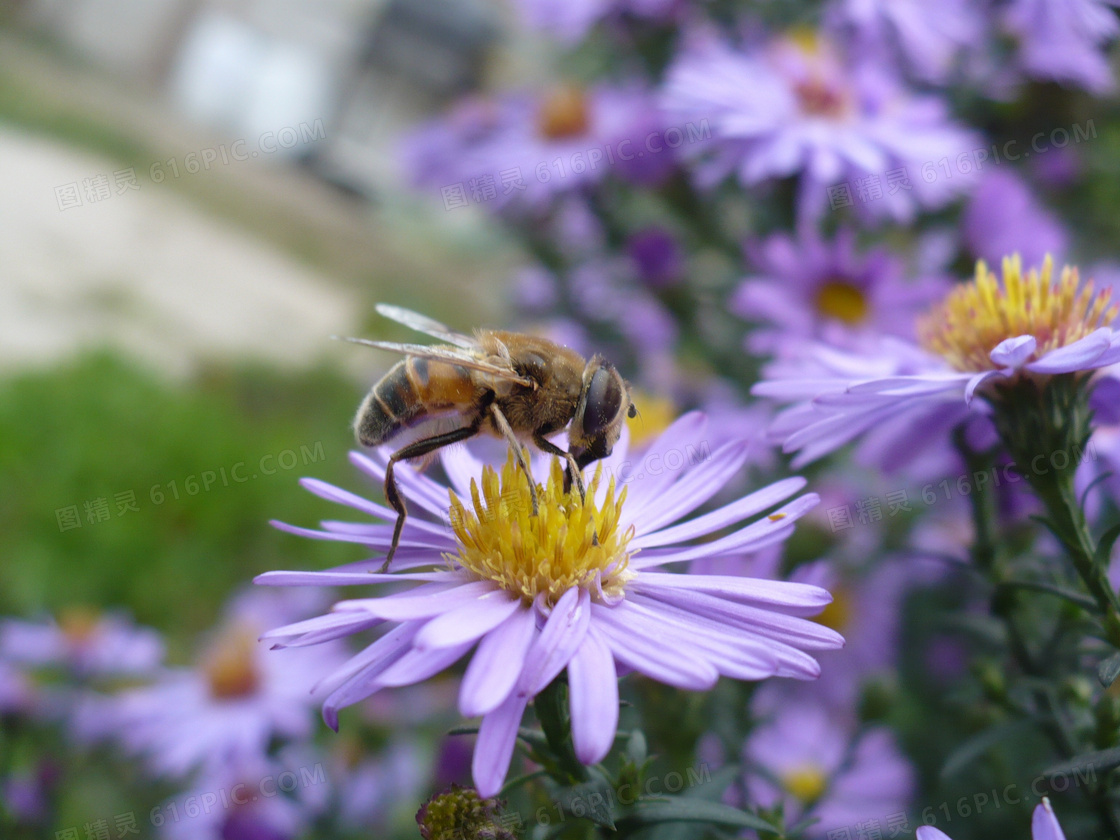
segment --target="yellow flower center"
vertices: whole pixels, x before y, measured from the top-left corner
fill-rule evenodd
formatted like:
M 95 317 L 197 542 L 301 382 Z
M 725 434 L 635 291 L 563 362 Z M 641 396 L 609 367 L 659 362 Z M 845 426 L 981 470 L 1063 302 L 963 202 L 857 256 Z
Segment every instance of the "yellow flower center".
M 832 280 L 820 286 L 815 295 L 815 307 L 819 314 L 854 326 L 863 322 L 869 314 L 869 304 L 862 290 L 852 284 L 842 280 Z
M 256 665 L 257 642 L 255 633 L 246 625 L 234 625 L 223 631 L 210 645 L 202 655 L 201 666 L 208 679 L 211 695 L 217 699 L 229 699 L 247 696 L 256 691 L 260 683 L 260 677 Z
M 1037 346 L 1029 361 L 1057 348 L 1068 345 L 1111 323 L 1118 315 L 1118 307 L 1110 304 L 1111 289 L 1095 294 L 1092 281 L 1081 285 L 1076 267 L 1064 266 L 1059 282 L 1052 282 L 1053 260 L 1047 255 L 1040 270 L 1033 268 L 1024 276 L 1019 255 L 1003 258 L 1001 282 L 982 260 L 977 263 L 975 280 L 954 289 L 947 298 L 919 321 L 918 332 L 921 343 L 927 349 L 942 356 L 955 368 L 962 371 L 980 371 L 998 368 L 990 358 L 991 351 L 1003 340 L 1029 334 L 1036 339 Z
M 852 614 L 852 606 L 849 593 L 841 586 L 829 589 L 833 599 L 815 618 L 815 621 L 838 632 L 843 632 L 847 627 Z
M 590 122 L 587 100 L 582 90 L 572 85 L 561 85 L 549 92 L 542 103 L 538 113 L 538 129 L 541 136 L 551 140 L 555 140 L 582 135 L 587 132 Z
M 616 495 L 613 477 L 600 506 L 594 500 L 602 475 L 601 464 L 586 489 L 586 501 L 581 501 L 578 489 L 564 490 L 564 469 L 557 458 L 553 458 L 547 483 L 538 486 L 538 515 L 533 516 L 529 481 L 515 461 L 512 451 L 500 475 L 491 467 L 484 468 L 480 486 L 472 479 L 470 509 L 451 491 L 449 518 L 459 545 L 458 556 L 446 555 L 480 579 L 491 580 L 530 603 L 541 593 L 551 605 L 571 587 L 584 587 L 611 600 L 622 597 L 626 583 L 635 576 L 627 567 L 630 555 L 625 548 L 634 534 L 633 526 L 621 532 L 620 515 L 627 489 Z
M 783 787 L 792 795 L 804 803 L 810 803 L 816 801 L 824 792 L 827 786 L 827 776 L 822 769 L 814 765 L 808 764 L 796 768 L 782 775 L 781 780 Z
M 60 612 L 58 619 L 58 624 L 65 637 L 72 643 L 79 646 L 91 640 L 100 625 L 101 617 L 96 610 L 86 607 L 72 607 Z

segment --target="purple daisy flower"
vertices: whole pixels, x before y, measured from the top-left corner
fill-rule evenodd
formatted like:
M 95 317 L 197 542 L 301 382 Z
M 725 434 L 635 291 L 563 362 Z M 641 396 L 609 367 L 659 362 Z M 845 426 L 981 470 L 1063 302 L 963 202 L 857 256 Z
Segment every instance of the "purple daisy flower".
M 138 626 L 125 616 L 118 614 L 102 614 L 82 609 L 73 609 L 61 612 L 57 621 L 33 622 L 10 619 L 0 622 L 0 656 L 11 662 L 28 667 L 58 669 L 78 679 L 121 677 L 139 677 L 151 675 L 160 667 L 164 654 L 164 643 L 156 630 Z
M 1031 833 L 1032 840 L 1065 840 L 1065 837 L 1048 798 L 1043 797 L 1042 801 L 1035 809 L 1032 816 Z M 919 826 L 916 833 L 917 840 L 952 840 L 947 834 L 932 826 Z
M 990 171 L 982 177 L 962 216 L 963 238 L 974 257 L 993 263 L 999 262 L 1003 255 L 1018 253 L 1027 264 L 1040 264 L 1048 253 L 1061 256 L 1066 251 L 1067 235 L 1060 221 L 1037 201 L 1025 182 L 1016 174 L 1005 169 Z
M 783 803 L 785 817 L 790 824 L 808 815 L 818 819 L 808 836 L 822 838 L 834 831 L 904 810 L 914 789 L 914 769 L 901 753 L 889 728 L 872 727 L 857 735 L 856 727 L 826 710 L 821 704 L 793 700 L 780 691 L 769 691 L 756 698 L 756 711 L 765 717 L 765 722 L 750 735 L 744 750 L 748 770 L 747 789 L 752 803 L 771 809 Z
M 922 165 L 973 150 L 978 143 L 971 134 L 951 121 L 942 100 L 914 95 L 901 88 L 886 69 L 867 64 L 858 68 L 846 65 L 827 38 L 810 36 L 781 38 L 758 50 L 744 52 L 712 38 L 695 39 L 668 71 L 663 100 L 666 113 L 677 123 L 709 121 L 713 139 L 702 146 L 681 147 L 699 153 L 694 172 L 700 185 L 711 185 L 732 173 L 748 188 L 771 178 L 800 177 L 799 215 L 803 221 L 813 221 L 828 205 L 829 188 L 844 185 L 865 199 L 857 205 L 866 214 L 910 221 L 918 208 L 942 207 L 971 181 L 967 177 L 925 179 L 921 173 Z
M 1115 0 L 1012 0 L 1001 12 L 1000 23 L 1018 41 L 1017 59 L 1023 73 L 1032 78 L 1082 87 L 1091 92 L 1100 95 L 1113 90 L 1114 82 L 1103 47 L 1120 33 L 1120 24 L 1112 8 L 1120 4 Z
M 749 553 L 788 538 L 797 519 L 818 502 L 812 493 L 788 500 L 805 486 L 803 478 L 786 479 L 692 520 L 679 521 L 713 496 L 744 464 L 748 446 L 737 442 L 724 445 L 696 465 L 635 478 L 620 493 L 612 477 L 628 454 L 624 439 L 589 479 L 586 504 L 564 489 L 559 461 L 533 458 L 532 473 L 548 478 L 538 489 L 539 514 L 532 517 L 528 480 L 510 456 L 500 474 L 478 462 L 465 446 L 442 451 L 450 488 L 407 467 L 398 467 L 398 482 L 412 505 L 428 514 L 407 519 L 392 574 L 375 574 L 378 557 L 326 572 L 271 572 L 257 578 L 257 583 L 292 586 L 358 585 L 408 581 L 415 586 L 387 595 L 341 602 L 327 615 L 274 630 L 265 635 L 285 646 L 308 646 L 377 627 L 386 632 L 318 687 L 327 723 L 337 728 L 339 710 L 384 688 L 416 683 L 444 670 L 476 647 L 459 688 L 460 713 L 482 719 L 472 767 L 476 788 L 484 798 L 499 792 L 511 761 L 521 717 L 530 700 L 566 669 L 569 681 L 573 743 L 577 757 L 586 764 L 600 761 L 611 748 L 618 721 L 618 676 L 630 670 L 687 690 L 709 689 L 721 675 L 752 680 L 776 675 L 812 680 L 820 668 L 806 650 L 832 649 L 843 643 L 837 633 L 805 618 L 830 601 L 828 593 L 814 586 L 734 577 L 672 574 L 661 567 L 699 557 Z M 325 521 L 321 532 L 277 523 L 285 530 L 315 538 L 355 542 L 382 552 L 389 544 L 393 525 Z M 388 523 L 396 518 L 388 508 L 314 479 L 303 479 L 306 489 Z M 703 437 L 704 416 L 696 412 L 678 419 L 650 447 L 664 458 L 684 439 Z M 375 457 L 353 452 L 351 462 L 381 484 L 388 453 L 381 451 Z M 747 525 L 741 523 L 778 505 L 778 510 Z M 693 542 L 733 528 L 729 533 L 708 542 Z
M 936 83 L 947 82 L 962 51 L 979 47 L 984 31 L 984 21 L 975 6 L 966 0 L 952 0 L 934 5 L 918 0 L 839 0 L 828 13 L 828 23 L 850 38 L 853 49 L 881 60 L 893 61 L 906 67 L 923 80 Z
M 233 601 L 223 624 L 217 629 L 194 668 L 169 668 L 150 684 L 126 690 L 102 703 L 104 715 L 99 734 L 113 734 L 128 752 L 144 757 L 156 773 L 182 778 L 199 767 L 205 773 L 217 772 L 220 768 L 263 760 L 273 739 L 296 740 L 307 738 L 313 731 L 313 700 L 307 694 L 306 685 L 344 662 L 344 649 L 336 642 L 313 652 L 293 651 L 277 656 L 257 639 L 268 628 L 318 608 L 322 602 L 303 593 L 281 594 L 251 590 Z
M 639 182 L 656 182 L 674 167 L 673 156 L 659 143 L 660 154 L 647 149 L 647 138 L 666 128 L 648 92 L 640 88 L 599 85 L 584 89 L 567 84 L 543 91 L 508 95 L 492 101 L 470 99 L 458 104 L 449 115 L 425 125 L 407 139 L 404 153 L 406 166 L 417 186 L 442 196 L 446 207 L 482 204 L 496 211 L 513 203 L 539 210 L 554 198 L 598 182 L 610 173 Z
M 940 277 L 927 277 L 911 283 L 904 280 L 902 261 L 883 248 L 858 254 L 853 230 L 843 229 L 829 242 L 814 231 L 805 231 L 796 237 L 778 233 L 764 240 L 747 243 L 747 257 L 758 273 L 745 278 L 731 300 L 731 309 L 745 319 L 764 322 L 766 326 L 749 333 L 748 346 L 755 354 L 779 354 L 782 347 L 802 347 L 807 340 L 819 340 L 843 347 L 859 343 L 862 336 L 880 334 L 914 338 L 914 317 L 946 293 L 949 281 Z
M 989 404 L 972 402 L 977 393 L 985 395 L 991 382 L 1023 375 L 1043 376 L 1096 370 L 1120 362 L 1120 332 L 1112 327 L 1118 308 L 1109 304 L 1109 289 L 1095 295 L 1091 281 L 1082 286 L 1076 269 L 1067 267 L 1055 284 L 1051 259 L 1024 275 L 1018 256 L 1004 259 L 1002 284 L 981 260 L 974 281 L 958 286 L 918 326 L 922 347 L 889 338 L 853 353 L 818 345 L 800 359 L 782 361 L 768 368 L 767 379 L 755 385 L 751 392 L 794 404 L 777 415 L 769 433 L 789 452 L 798 452 L 794 465 L 806 464 L 873 430 L 887 461 L 901 461 L 915 449 L 915 440 L 945 440 L 945 433 L 969 417 L 970 408 L 988 414 Z

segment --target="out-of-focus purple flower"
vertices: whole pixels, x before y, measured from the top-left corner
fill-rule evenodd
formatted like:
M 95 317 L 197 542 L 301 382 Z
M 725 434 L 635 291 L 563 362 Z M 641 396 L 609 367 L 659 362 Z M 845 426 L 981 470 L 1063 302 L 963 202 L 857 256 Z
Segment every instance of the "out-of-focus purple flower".
M 322 763 L 305 762 L 298 764 L 281 763 L 259 757 L 252 759 L 242 756 L 205 770 L 190 790 L 169 799 L 154 808 L 150 816 L 161 837 L 167 840 L 293 840 L 304 835 L 317 809 L 305 800 L 309 791 L 314 802 L 323 794 L 315 788 L 329 786 Z
M 712 185 L 731 173 L 748 188 L 772 178 L 800 177 L 798 209 L 802 222 L 811 222 L 829 207 L 853 206 L 867 216 L 911 220 L 919 208 L 942 207 L 970 183 L 968 176 L 927 178 L 922 166 L 972 150 L 978 143 L 969 132 L 952 122 L 944 103 L 935 97 L 915 95 L 900 87 L 889 70 L 870 64 L 847 66 L 828 39 L 811 36 L 783 37 L 760 49 L 737 49 L 710 37 L 695 38 L 669 69 L 662 102 L 671 122 L 710 125 L 712 139 L 704 144 L 682 145 L 679 151 L 694 159 L 694 173 L 700 185 Z
M 405 738 L 390 743 L 375 756 L 362 758 L 354 763 L 340 766 L 335 762 L 330 777 L 336 781 L 338 822 L 342 827 L 352 831 L 368 831 L 371 826 L 387 825 L 391 815 L 403 805 L 411 814 L 415 809 L 415 803 L 423 798 L 421 792 L 426 783 L 428 761 L 422 756 L 420 746 L 413 738 Z M 470 767 L 469 744 L 463 744 L 467 752 L 466 769 Z
M 32 711 L 36 704 L 36 690 L 30 678 L 20 669 L 0 657 L 0 715 L 23 715 Z
M 652 226 L 643 229 L 632 235 L 626 243 L 626 251 L 637 268 L 639 277 L 652 289 L 663 289 L 673 285 L 682 279 L 684 268 L 683 254 L 676 238 L 671 232 L 660 226 Z
M 448 115 L 426 124 L 407 138 L 403 152 L 406 166 L 416 185 L 442 199 L 448 209 L 478 204 L 495 211 L 513 203 L 540 210 L 554 197 L 597 183 L 609 174 L 644 183 L 656 182 L 674 168 L 675 158 L 662 140 L 649 141 L 668 128 L 647 91 L 637 87 L 622 88 L 599 85 L 585 89 L 563 84 L 545 91 L 509 95 L 492 101 L 468 100 L 457 105 Z
M 27 667 L 57 669 L 78 680 L 118 677 L 143 677 L 154 673 L 162 663 L 164 652 L 163 640 L 155 630 L 138 626 L 121 614 L 99 614 L 82 608 L 61 612 L 57 621 L 33 622 L 10 619 L 0 622 L 0 657 Z
M 1031 833 L 1032 840 L 1065 840 L 1065 836 L 1058 822 L 1049 799 L 1044 797 L 1032 814 Z M 917 828 L 917 840 L 952 840 L 947 834 L 932 826 L 924 825 Z
M 766 716 L 764 723 L 753 732 L 746 744 L 744 758 L 748 769 L 747 784 L 751 802 L 770 809 L 784 803 L 786 820 L 792 823 L 807 815 L 819 819 L 806 836 L 822 839 L 835 829 L 849 828 L 905 809 L 914 787 L 914 770 L 901 754 L 889 729 L 875 726 L 857 735 L 857 728 L 819 704 L 792 700 L 782 692 L 769 687 L 756 698 L 757 713 Z
M 1023 73 L 1031 78 L 1082 87 L 1098 96 L 1113 89 L 1114 81 L 1103 47 L 1120 33 L 1120 24 L 1112 8 L 1118 5 L 1117 0 L 1012 0 L 1000 12 L 1000 22 L 1017 42 L 1017 59 Z
M 1091 283 L 1082 286 L 1076 268 L 1065 268 L 1059 281 L 1054 282 L 1049 257 L 1040 270 L 1023 271 L 1018 257 L 1004 259 L 1002 282 L 980 261 L 975 281 L 955 287 L 943 303 L 925 316 L 919 330 L 924 348 L 889 338 L 857 352 L 843 352 L 822 345 L 797 360 L 781 360 L 766 371 L 767 378 L 752 389 L 755 394 L 795 404 L 778 414 L 770 431 L 787 452 L 799 452 L 793 463 L 806 464 L 873 430 L 887 450 L 900 459 L 917 448 L 916 442 L 945 439 L 945 433 L 967 418 L 973 409 L 986 416 L 992 409 L 986 401 L 972 401 L 975 394 L 986 395 L 986 382 L 1024 375 L 1043 376 L 1097 370 L 1120 362 L 1120 332 L 1111 326 L 1118 313 L 1107 292 L 1094 294 Z
M 635 478 L 619 496 L 613 477 L 628 454 L 625 434 L 589 481 L 586 504 L 563 489 L 563 472 L 557 459 L 533 458 L 532 473 L 549 478 L 538 490 L 539 514 L 532 517 L 528 481 L 510 456 L 500 474 L 482 466 L 464 446 L 442 451 L 450 489 L 401 464 L 396 477 L 409 503 L 439 521 L 414 514 L 405 522 L 394 574 L 376 574 L 377 558 L 327 572 L 273 572 L 258 577 L 258 583 L 291 586 L 356 585 L 407 581 L 418 585 L 389 595 L 341 602 L 331 614 L 271 631 L 267 636 L 300 647 L 383 626 L 387 632 L 322 684 L 325 719 L 336 727 L 338 710 L 385 688 L 416 683 L 444 670 L 477 646 L 462 681 L 458 705 L 463 716 L 482 716 L 472 773 L 480 795 L 490 797 L 500 790 L 513 754 L 518 726 L 528 702 L 567 669 L 574 749 L 581 762 L 594 763 L 606 755 L 617 732 L 619 670 L 635 670 L 661 682 L 692 690 L 710 689 L 721 674 L 742 680 L 778 675 L 811 680 L 820 671 L 807 651 L 839 647 L 840 636 L 803 616 L 817 612 L 830 598 L 819 587 L 735 577 L 669 574 L 657 569 L 666 564 L 725 554 L 744 555 L 788 538 L 796 520 L 818 501 L 811 493 L 785 503 L 805 485 L 801 478 L 786 479 L 697 518 L 678 522 L 714 495 L 743 466 L 747 445 L 730 442 L 696 465 L 687 465 L 678 441 L 702 436 L 704 416 L 693 412 L 676 421 L 650 448 L 666 468 L 674 452 L 676 467 Z M 316 538 L 355 542 L 379 551 L 389 546 L 395 517 L 389 509 L 327 484 L 305 478 L 305 488 L 386 522 L 382 524 L 324 522 L 322 532 L 279 524 L 283 529 Z M 381 483 L 389 453 L 382 449 L 374 459 L 354 452 L 353 463 Z M 743 521 L 784 502 L 777 511 L 741 528 Z M 730 528 L 736 529 L 713 541 L 694 542 Z
M 273 739 L 299 740 L 314 732 L 313 701 L 306 688 L 344 661 L 345 652 L 340 642 L 330 642 L 314 651 L 271 652 L 257 639 L 265 630 L 318 607 L 321 602 L 305 593 L 281 594 L 262 590 L 245 593 L 232 602 L 222 625 L 216 630 L 194 668 L 169 668 L 150 684 L 126 690 L 104 702 L 105 718 L 99 734 L 113 734 L 126 751 L 144 758 L 156 773 L 180 778 L 199 768 L 205 773 L 217 773 L 222 767 L 248 765 L 264 760 Z
M 991 170 L 982 176 L 962 216 L 963 236 L 969 249 L 975 257 L 997 264 L 1005 255 L 1018 253 L 1027 264 L 1038 264 L 1050 253 L 1060 258 L 1066 252 L 1067 234 L 1058 218 L 1041 205 L 1021 178 L 1007 168 Z
M 865 335 L 895 335 L 914 339 L 916 316 L 945 294 L 949 286 L 946 278 L 931 276 L 912 281 L 904 279 L 902 261 L 883 248 L 857 253 L 854 231 L 843 229 L 831 240 L 823 240 L 816 231 L 806 231 L 796 237 L 781 233 L 746 245 L 747 257 L 757 273 L 745 278 L 731 300 L 732 311 L 744 318 L 764 325 L 748 334 L 748 347 L 755 353 L 781 355 L 783 348 L 803 348 L 806 341 L 819 340 L 841 347 L 857 346 Z
M 949 81 L 956 60 L 962 51 L 979 47 L 984 37 L 985 22 L 976 5 L 964 0 L 953 0 L 936 4 L 915 0 L 841 0 L 829 9 L 828 23 L 850 39 L 853 52 L 882 62 L 893 62 L 908 69 L 918 77 L 929 82 L 942 83 Z
M 676 11 L 684 5 L 683 0 L 517 0 L 527 24 L 565 42 L 571 43 L 581 40 L 595 23 L 608 17 L 629 14 L 637 17 L 655 20 L 670 20 Z

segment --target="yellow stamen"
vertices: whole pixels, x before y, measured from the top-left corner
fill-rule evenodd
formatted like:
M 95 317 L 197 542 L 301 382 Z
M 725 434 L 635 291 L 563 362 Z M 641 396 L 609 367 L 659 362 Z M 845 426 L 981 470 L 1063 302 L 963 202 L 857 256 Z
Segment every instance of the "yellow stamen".
M 481 579 L 491 580 L 530 604 L 542 592 L 551 605 L 571 587 L 583 587 L 612 600 L 622 596 L 626 583 L 635 576 L 627 567 L 630 555 L 625 548 L 635 532 L 633 527 L 620 531 L 620 515 L 627 489 L 616 495 L 613 477 L 601 505 L 593 501 L 603 473 L 600 464 L 586 489 L 586 501 L 581 501 L 577 488 L 564 492 L 564 469 L 558 459 L 553 458 L 547 483 L 538 486 L 538 515 L 533 515 L 529 481 L 511 453 L 500 475 L 490 467 L 484 468 L 480 486 L 472 479 L 469 510 L 451 490 L 450 521 L 459 544 L 459 554 L 446 556 Z
M 782 775 L 781 780 L 784 788 L 792 795 L 804 803 L 811 803 L 818 799 L 825 791 L 827 784 L 827 776 L 820 768 L 814 765 L 804 765 Z
M 201 659 L 201 666 L 208 679 L 212 697 L 223 699 L 242 697 L 252 694 L 259 687 L 260 679 L 256 665 L 257 642 L 255 633 L 246 625 L 234 625 L 224 630 L 205 651 Z
M 977 264 L 975 279 L 954 289 L 945 300 L 919 321 L 918 332 L 921 343 L 927 349 L 942 356 L 955 368 L 962 371 L 977 371 L 997 369 L 989 354 L 1001 341 L 1022 335 L 1032 335 L 1038 342 L 1031 361 L 1059 347 L 1066 346 L 1111 323 L 1120 311 L 1120 307 L 1110 304 L 1111 288 L 1095 294 L 1092 280 L 1080 285 L 1077 267 L 1064 266 L 1059 282 L 1052 282 L 1053 260 L 1047 255 L 1040 270 L 1032 268 L 1024 277 L 1020 258 L 1017 254 L 1002 261 L 1002 283 L 981 259 Z
M 538 113 L 538 130 L 543 137 L 552 140 L 578 136 L 587 132 L 590 122 L 587 99 L 581 89 L 572 85 L 562 85 L 551 91 L 545 98 Z
M 815 307 L 821 315 L 832 318 L 853 326 L 860 324 L 868 317 L 870 307 L 863 291 L 852 284 L 842 280 L 833 280 L 823 284 L 817 291 L 815 298 Z

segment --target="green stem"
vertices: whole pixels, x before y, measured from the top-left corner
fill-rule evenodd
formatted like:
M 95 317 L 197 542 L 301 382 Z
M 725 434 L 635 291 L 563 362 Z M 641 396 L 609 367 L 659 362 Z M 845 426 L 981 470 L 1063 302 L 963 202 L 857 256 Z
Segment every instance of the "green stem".
M 568 688 L 565 676 L 561 674 L 538 694 L 534 702 L 536 713 L 549 746 L 560 768 L 569 775 L 570 779 L 559 780 L 565 783 L 586 781 L 590 778 L 587 769 L 575 755 L 571 734 L 568 700 Z

